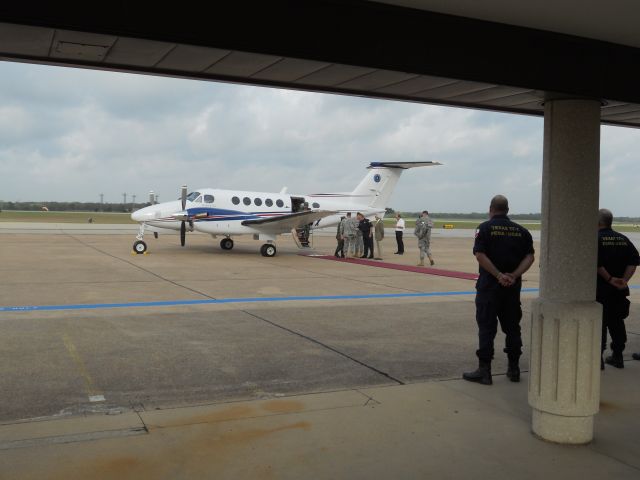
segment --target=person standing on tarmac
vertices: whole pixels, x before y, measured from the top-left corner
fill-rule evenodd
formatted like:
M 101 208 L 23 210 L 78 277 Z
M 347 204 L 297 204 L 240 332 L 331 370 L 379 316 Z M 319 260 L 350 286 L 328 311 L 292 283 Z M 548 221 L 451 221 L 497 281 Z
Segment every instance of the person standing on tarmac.
M 373 258 L 373 247 L 371 239 L 371 223 L 362 213 L 358 213 L 357 217 L 359 221 L 358 226 L 362 239 L 363 245 L 362 256 L 361 254 L 360 258 Z
M 358 212 L 354 221 L 356 232 L 356 246 L 354 256 L 356 258 L 361 258 L 362 254 L 363 254 L 364 248 L 363 232 L 360 227 L 362 220 L 365 217 L 360 213 Z
M 612 355 L 600 360 L 602 370 L 605 363 L 618 368 L 624 368 L 623 353 L 627 339 L 624 320 L 628 317 L 630 303 L 628 299 L 629 293 L 628 283 L 640 262 L 638 251 L 628 238 L 612 229 L 613 216 L 611 211 L 601 208 L 598 219 L 598 261 L 596 301 L 602 304 L 602 336 L 601 353 L 605 352 L 607 340 L 607 329 L 611 337 L 611 345 Z
M 336 249 L 333 255 L 338 258 L 345 258 L 344 249 L 344 230 L 345 218 L 346 217 L 342 216 L 339 223 L 338 223 L 336 235 L 337 245 Z
M 395 231 L 397 246 L 397 251 L 393 253 L 396 254 L 403 255 L 404 251 L 403 234 L 405 227 L 405 221 L 401 218 L 401 214 L 397 212 L 396 217 L 396 222 Z
M 351 216 L 351 212 L 347 212 L 346 217 L 344 221 L 343 232 L 345 258 L 353 257 L 356 246 L 356 225 L 357 225 Z
M 491 364 L 494 354 L 494 341 L 497 331 L 498 320 L 506 336 L 504 352 L 508 355 L 508 366 L 507 377 L 513 382 L 520 382 L 519 360 L 522 345 L 520 323 L 522 315 L 520 299 L 521 277 L 530 267 L 534 260 L 534 250 L 531 234 L 522 226 L 509 220 L 507 216 L 509 209 L 507 197 L 496 195 L 491 201 L 489 210 L 490 220 L 483 223 L 477 228 L 473 252 L 479 264 L 479 277 L 476 284 L 476 320 L 478 325 L 479 347 L 476 353 L 479 360 L 478 370 L 462 373 L 465 380 L 488 385 L 492 385 Z
M 420 253 L 420 260 L 417 266 L 424 266 L 424 259 L 426 255 L 429 259 L 431 267 L 435 263 L 432 256 L 430 247 L 431 233 L 433 226 L 433 222 L 428 215 L 428 211 L 425 210 L 416 221 L 414 233 L 418 239 L 418 245 Z
M 384 240 L 384 223 L 382 219 L 376 214 L 373 224 L 373 228 L 377 254 L 376 260 L 383 260 L 382 243 L 383 238 Z

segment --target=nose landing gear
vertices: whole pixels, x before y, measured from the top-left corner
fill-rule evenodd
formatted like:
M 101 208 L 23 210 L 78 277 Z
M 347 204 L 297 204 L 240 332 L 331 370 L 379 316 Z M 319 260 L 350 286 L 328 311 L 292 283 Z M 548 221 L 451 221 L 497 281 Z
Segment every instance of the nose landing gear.
M 136 236 L 136 240 L 133 245 L 133 252 L 137 254 L 144 254 L 147 250 L 147 244 L 143 240 L 144 234 L 144 230 L 146 225 L 144 222 L 140 224 L 139 231 L 138 235 Z
M 133 249 L 136 254 L 143 254 L 147 251 L 147 246 L 145 242 L 141 240 L 137 240 L 133 245 Z

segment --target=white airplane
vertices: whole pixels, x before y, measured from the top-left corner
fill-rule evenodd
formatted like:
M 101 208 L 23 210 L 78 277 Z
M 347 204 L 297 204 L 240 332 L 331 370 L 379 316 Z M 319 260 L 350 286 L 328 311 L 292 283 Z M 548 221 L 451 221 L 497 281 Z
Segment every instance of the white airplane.
M 196 231 L 224 237 L 220 242 L 222 250 L 231 250 L 234 244 L 232 237 L 243 235 L 253 235 L 253 239 L 265 242 L 260 249 L 262 256 L 273 257 L 276 253 L 275 241 L 278 235 L 290 232 L 295 235 L 296 230 L 336 226 L 347 212 L 361 212 L 365 217 L 384 216 L 386 206 L 403 171 L 415 167 L 441 165 L 437 162 L 372 162 L 365 177 L 351 193 L 327 193 L 300 195 L 286 195 L 286 188 L 279 193 L 254 192 L 203 188 L 187 194 L 187 187 L 183 185 L 180 200 L 147 206 L 132 213 L 131 218 L 140 223 L 140 229 L 133 247 L 134 252 L 141 254 L 146 252 L 147 246 L 143 239 L 145 230 L 150 230 L 157 236 L 158 232 L 166 229 L 180 231 L 181 245 L 185 246 L 186 231 Z

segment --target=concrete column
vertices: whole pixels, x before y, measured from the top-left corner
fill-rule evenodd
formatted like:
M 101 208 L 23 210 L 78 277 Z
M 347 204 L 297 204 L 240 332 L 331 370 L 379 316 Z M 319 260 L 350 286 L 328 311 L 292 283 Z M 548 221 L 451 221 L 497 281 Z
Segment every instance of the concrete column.
M 595 100 L 557 99 L 545 102 L 542 202 L 542 224 L 540 262 L 541 278 L 539 299 L 534 302 L 532 314 L 531 354 L 529 389 L 529 403 L 533 407 L 532 424 L 533 432 L 545 440 L 562 443 L 579 444 L 591 442 L 593 435 L 593 416 L 598 412 L 600 395 L 600 363 L 601 307 L 595 300 L 597 257 L 597 222 L 599 183 L 600 102 Z

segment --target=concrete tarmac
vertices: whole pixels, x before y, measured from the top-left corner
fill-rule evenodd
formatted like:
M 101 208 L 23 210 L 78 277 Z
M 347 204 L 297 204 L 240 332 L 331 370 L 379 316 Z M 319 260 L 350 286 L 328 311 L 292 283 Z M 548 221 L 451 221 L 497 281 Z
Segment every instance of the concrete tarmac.
M 270 259 L 259 256 L 259 242 L 238 238 L 232 252 L 221 251 L 216 240 L 204 235 L 188 235 L 186 248 L 180 248 L 177 235 L 148 236 L 149 255 L 131 255 L 134 232 L 129 235 L 59 230 L 57 235 L 12 230 L 0 232 L 0 306 L 26 309 L 0 311 L 0 468 L 0 478 L 146 478 L 141 471 L 159 474 L 153 478 L 243 478 L 300 478 L 365 478 L 388 478 L 424 478 L 431 472 L 445 478 L 460 478 L 457 456 L 474 453 L 464 444 L 467 437 L 483 443 L 483 425 L 499 423 L 506 436 L 491 434 L 486 447 L 505 448 L 513 441 L 558 459 L 559 453 L 528 434 L 526 384 L 513 385 L 504 381 L 503 334 L 497 334 L 495 371 L 498 387 L 484 388 L 459 381 L 462 371 L 475 368 L 476 332 L 472 281 L 405 272 L 300 256 L 290 237 L 278 242 L 278 256 Z M 478 270 L 471 252 L 473 238 L 433 237 L 433 250 L 438 268 L 470 272 Z M 605 370 L 605 377 L 618 379 L 606 413 L 622 426 L 640 406 L 637 390 L 626 392 L 624 378 L 638 375 L 636 366 L 623 371 Z M 575 465 L 584 460 L 587 474 L 613 468 L 625 475 L 639 468 L 596 460 L 587 452 L 563 457 L 562 465 Z M 405 256 L 393 255 L 395 239 L 385 239 L 385 261 L 413 265 L 418 257 L 416 242 L 407 237 Z M 640 351 L 640 315 L 634 304 L 628 324 L 629 352 Z M 528 361 L 529 305 L 536 292 L 523 294 L 524 368 Z M 333 254 L 335 239 L 319 235 L 313 239 L 316 253 Z M 245 462 L 219 458 L 240 441 Z M 525 277 L 525 288 L 538 288 L 537 263 Z M 213 438 L 214 452 L 194 444 L 195 438 Z M 432 448 L 434 464 L 419 459 L 422 446 Z M 489 472 L 500 458 L 492 454 L 478 471 Z M 189 301 L 234 299 L 231 303 L 183 304 Z M 148 464 L 154 451 L 161 457 L 152 469 Z M 625 407 L 620 411 L 618 393 L 625 394 Z M 29 310 L 36 306 L 56 307 L 60 310 Z M 163 307 L 144 302 L 177 302 Z M 61 463 L 59 458 L 71 458 L 73 467 Z M 383 294 L 386 298 L 347 298 Z M 57 475 L 39 476 L 48 467 Z M 402 297 L 407 294 L 434 294 L 420 297 Z M 634 288 L 631 302 L 639 299 Z M 300 302 L 299 296 L 314 297 Z

